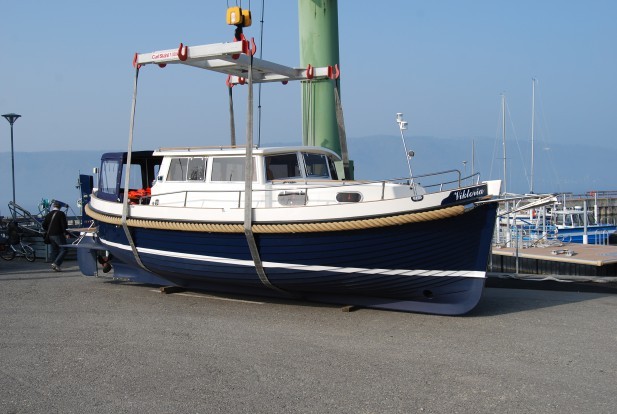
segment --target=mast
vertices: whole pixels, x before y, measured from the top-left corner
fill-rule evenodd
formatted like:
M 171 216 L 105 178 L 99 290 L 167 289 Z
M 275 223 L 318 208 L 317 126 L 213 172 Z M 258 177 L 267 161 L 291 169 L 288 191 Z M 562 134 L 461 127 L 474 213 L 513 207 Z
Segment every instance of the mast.
M 339 64 L 338 8 L 336 0 L 326 0 L 318 2 L 310 0 L 298 0 L 299 19 L 300 61 L 303 68 L 311 65 L 315 67 L 332 65 Z M 338 126 L 336 116 L 333 84 L 329 79 L 324 80 L 302 81 L 303 145 L 326 147 L 341 155 L 341 147 L 338 137 Z
M 506 120 L 505 97 L 505 93 L 501 93 L 502 107 L 502 136 L 503 158 L 503 194 L 507 194 L 507 174 L 506 141 Z M 510 210 L 508 201 L 505 202 L 506 218 L 506 247 L 510 247 L 511 241 Z
M 472 177 L 475 173 L 475 139 L 472 139 L 472 145 L 471 170 L 471 175 Z M 472 183 L 473 185 L 473 182 Z
M 349 160 L 340 95 L 340 84 L 338 79 L 339 69 L 338 0 L 298 0 L 300 55 L 301 66 L 308 69 L 314 66 L 329 66 L 337 73 L 335 78 L 317 80 L 310 78 L 302 82 L 302 107 L 303 145 L 324 147 L 332 150 L 341 156 L 342 161 L 336 161 L 335 165 L 339 178 L 348 179 L 353 179 L 353 161 Z
M 534 137 L 535 115 L 535 85 L 537 81 L 535 78 L 532 78 L 532 109 L 531 132 L 531 173 L 530 193 L 534 194 Z
M 505 98 L 505 94 L 503 93 L 501 94 L 502 106 L 502 137 L 503 159 L 503 192 L 507 194 L 507 185 L 506 187 L 507 179 L 507 174 L 506 151 L 506 121 Z

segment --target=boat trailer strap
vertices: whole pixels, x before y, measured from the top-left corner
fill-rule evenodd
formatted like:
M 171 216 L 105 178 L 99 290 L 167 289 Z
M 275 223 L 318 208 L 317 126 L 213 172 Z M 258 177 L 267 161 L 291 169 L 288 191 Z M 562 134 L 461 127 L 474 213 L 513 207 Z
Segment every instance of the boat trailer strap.
M 245 190 L 244 223 L 244 230 L 249 249 L 254 263 L 255 268 L 260 280 L 264 286 L 281 293 L 289 294 L 289 293 L 273 285 L 268 278 L 266 274 L 260 257 L 259 252 L 252 229 L 252 188 L 253 154 L 252 150 L 253 146 L 253 84 L 252 55 L 248 68 L 248 103 L 247 126 L 246 152 L 245 161 Z
M 132 157 L 132 147 L 135 115 L 137 92 L 138 79 L 140 66 L 136 64 L 135 69 L 134 91 L 132 103 L 132 109 L 130 119 L 129 141 L 128 148 L 126 165 L 127 165 L 125 177 L 123 200 L 123 206 L 121 224 L 131 248 L 134 257 L 138 265 L 145 270 L 150 271 L 142 262 L 127 224 L 127 218 L 129 210 L 128 203 L 129 198 L 128 195 L 129 188 Z
M 248 227 L 245 227 L 245 233 L 251 256 L 253 260 L 256 271 L 262 284 L 267 287 L 278 292 L 283 293 L 289 295 L 290 293 L 283 290 L 277 287 L 271 283 L 266 274 L 259 253 L 252 230 L 250 227 L 250 223 L 248 223 Z
M 233 94 L 232 90 L 234 85 L 232 84 L 228 84 L 229 104 L 230 126 L 230 145 L 233 147 L 237 146 L 236 145 L 235 122 L 234 111 L 233 98 Z

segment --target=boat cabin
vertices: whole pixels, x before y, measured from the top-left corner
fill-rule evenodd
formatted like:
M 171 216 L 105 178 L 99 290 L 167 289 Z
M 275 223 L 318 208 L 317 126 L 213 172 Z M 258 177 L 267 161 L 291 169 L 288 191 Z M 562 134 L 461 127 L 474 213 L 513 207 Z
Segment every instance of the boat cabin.
M 160 173 L 157 177 L 157 183 L 173 183 L 177 182 L 190 183 L 201 182 L 216 183 L 245 182 L 245 149 L 227 149 L 211 150 L 189 149 L 180 150 L 171 148 L 158 150 L 153 154 L 163 157 Z M 264 183 L 280 180 L 337 180 L 338 176 L 333 163 L 340 158 L 335 153 L 327 149 L 314 147 L 273 148 L 256 149 L 252 152 L 254 156 L 253 169 L 253 182 Z
M 143 204 L 192 207 L 223 206 L 237 206 L 245 187 L 245 170 L 246 160 L 244 148 L 215 147 L 211 148 L 162 148 L 155 151 L 132 152 L 131 161 L 129 198 L 132 203 Z M 337 182 L 339 178 L 334 163 L 340 159 L 337 154 L 327 149 L 318 147 L 285 147 L 281 148 L 254 148 L 253 153 L 253 197 L 258 203 L 277 196 L 280 205 L 306 204 L 306 193 L 300 192 L 284 195 L 267 193 L 278 187 L 289 187 L 295 184 L 303 186 Z M 106 153 L 102 158 L 97 196 L 104 200 L 121 202 L 123 198 L 127 158 L 127 153 Z
M 593 213 L 588 211 L 587 213 L 579 207 L 575 207 L 574 209 L 556 210 L 552 210 L 553 224 L 559 228 L 582 227 L 585 225 L 585 214 L 587 214 L 587 226 L 593 226 L 597 224 Z
M 101 167 L 99 172 L 98 187 L 96 190 L 96 197 L 104 200 L 121 202 L 124 194 L 124 187 L 126 172 L 127 156 L 127 152 L 115 152 L 113 153 L 104 153 L 101 159 Z M 147 191 L 154 181 L 159 171 L 163 157 L 159 156 L 153 155 L 153 151 L 136 151 L 131 153 L 130 188 L 131 191 Z

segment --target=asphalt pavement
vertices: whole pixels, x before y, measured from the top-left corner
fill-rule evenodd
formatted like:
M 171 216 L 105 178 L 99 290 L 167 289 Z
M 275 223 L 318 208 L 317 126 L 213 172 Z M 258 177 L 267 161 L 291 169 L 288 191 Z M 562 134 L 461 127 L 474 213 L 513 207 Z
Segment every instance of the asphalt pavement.
M 65 271 L 58 273 L 41 261 L 30 264 L 19 258 L 11 262 L 0 262 L 0 413 L 472 413 L 614 413 L 617 409 L 617 294 L 521 289 L 487 288 L 479 306 L 465 317 L 449 317 L 363 309 L 344 313 L 339 306 L 197 292 L 162 294 L 156 287 L 81 276 L 74 261 L 65 263 Z

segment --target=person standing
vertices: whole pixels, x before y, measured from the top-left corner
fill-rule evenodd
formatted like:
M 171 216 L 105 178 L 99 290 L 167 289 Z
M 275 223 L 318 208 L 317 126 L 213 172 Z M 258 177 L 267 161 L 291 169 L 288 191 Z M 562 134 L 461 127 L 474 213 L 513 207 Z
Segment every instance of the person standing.
M 51 254 L 54 259 L 51 266 L 53 270 L 58 272 L 62 270 L 60 267 L 68 250 L 62 245 L 66 244 L 66 240 L 69 236 L 67 232 L 68 225 L 66 216 L 64 212 L 60 210 L 61 205 L 58 201 L 54 201 L 52 205 L 52 210 L 46 215 L 42 225 L 44 230 L 46 230 L 51 246 Z

